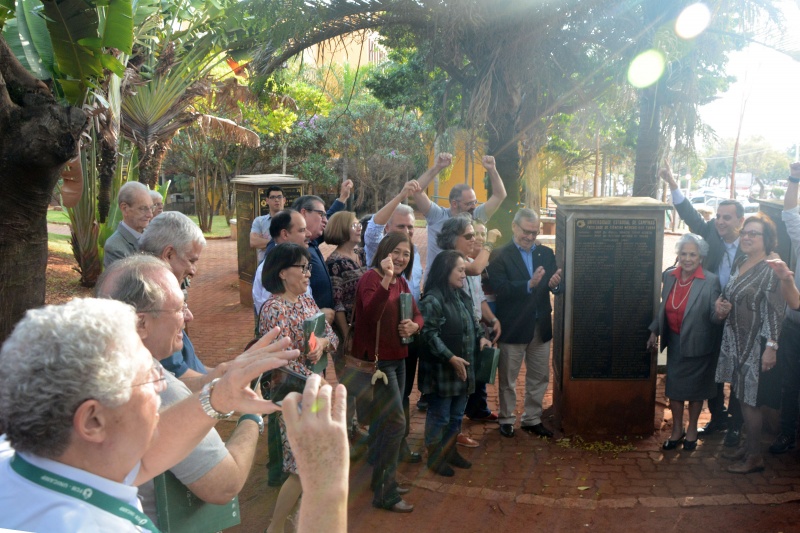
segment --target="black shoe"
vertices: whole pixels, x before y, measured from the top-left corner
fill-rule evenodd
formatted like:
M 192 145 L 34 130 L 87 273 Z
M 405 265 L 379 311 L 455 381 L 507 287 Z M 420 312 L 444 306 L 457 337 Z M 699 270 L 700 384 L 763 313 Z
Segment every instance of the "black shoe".
M 684 439 L 683 445 L 683 449 L 687 451 L 693 451 L 696 449 L 697 445 L 697 438 L 693 441 L 691 441 Z
M 716 418 L 712 418 L 709 422 L 704 425 L 704 427 L 698 430 L 698 438 L 704 438 L 716 432 L 725 430 L 727 426 L 727 422 Z
M 416 406 L 419 411 L 426 412 L 428 408 L 428 402 L 421 399 L 417 402 Z
M 547 429 L 542 423 L 540 423 L 533 425 L 523 425 L 520 429 L 529 433 L 540 437 L 551 438 L 554 436 L 553 432 Z
M 673 440 L 666 440 L 662 445 L 662 450 L 672 450 L 676 449 L 685 438 L 685 433 L 679 439 Z
M 741 428 L 730 427 L 728 429 L 723 443 L 725 447 L 735 447 L 739 445 L 741 438 Z
M 456 468 L 467 469 L 471 468 L 472 463 L 459 454 L 456 448 L 454 446 L 449 453 L 448 459 L 448 463 Z
M 505 437 L 509 438 L 514 437 L 515 433 L 513 424 L 500 424 L 500 434 Z
M 781 432 L 769 448 L 769 452 L 773 454 L 781 454 L 794 449 L 796 446 L 796 442 L 795 438 L 789 436 Z
M 406 463 L 413 464 L 422 462 L 422 457 L 420 453 L 414 452 L 409 450 L 405 450 L 401 452 L 399 457 L 399 461 Z

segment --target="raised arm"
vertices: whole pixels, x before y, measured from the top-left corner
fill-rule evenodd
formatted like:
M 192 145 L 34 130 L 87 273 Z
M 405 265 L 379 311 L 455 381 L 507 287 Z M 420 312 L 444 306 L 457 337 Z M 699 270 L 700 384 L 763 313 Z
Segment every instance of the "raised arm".
M 427 215 L 432 203 L 425 192 L 426 188 L 441 171 L 452 163 L 452 155 L 448 153 L 439 153 L 436 157 L 433 167 L 429 168 L 418 180 L 419 189 L 414 195 L 417 208 L 423 215 Z
M 787 188 L 784 198 L 784 210 L 789 211 L 797 206 L 798 192 L 800 181 L 800 162 L 795 162 L 790 165 L 790 176 L 788 181 Z
M 373 219 L 374 223 L 381 226 L 385 226 L 389 221 L 396 208 L 406 199 L 411 195 L 415 195 L 422 190 L 418 181 L 416 180 L 411 180 L 404 185 L 403 189 L 382 208 L 373 215 Z
M 492 189 L 492 195 L 484 205 L 485 212 L 487 219 L 491 217 L 505 199 L 507 195 L 502 179 L 496 169 L 495 157 L 486 155 L 482 159 L 482 164 L 488 173 Z

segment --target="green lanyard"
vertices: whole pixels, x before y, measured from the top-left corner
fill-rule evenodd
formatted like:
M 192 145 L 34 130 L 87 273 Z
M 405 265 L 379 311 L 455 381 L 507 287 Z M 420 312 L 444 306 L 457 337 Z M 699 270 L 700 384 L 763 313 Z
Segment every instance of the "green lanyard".
M 19 475 L 41 486 L 62 494 L 78 499 L 126 520 L 130 521 L 135 526 L 147 529 L 155 533 L 159 533 L 158 529 L 146 515 L 133 506 L 105 493 L 38 467 L 30 463 L 18 454 L 15 454 L 11 461 L 11 467 Z

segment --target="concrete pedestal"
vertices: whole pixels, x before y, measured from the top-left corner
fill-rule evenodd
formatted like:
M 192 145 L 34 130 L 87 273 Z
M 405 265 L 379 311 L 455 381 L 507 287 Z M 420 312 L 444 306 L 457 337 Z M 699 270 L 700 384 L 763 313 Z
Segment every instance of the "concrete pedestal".
M 556 256 L 565 273 L 565 294 L 555 298 L 553 355 L 554 377 L 554 398 L 564 433 L 586 436 L 645 435 L 653 433 L 656 383 L 656 356 L 645 347 L 650 333 L 648 327 L 658 309 L 660 297 L 664 220 L 664 212 L 669 206 L 649 198 L 552 198 L 557 205 L 556 226 Z
M 270 175 L 241 175 L 233 179 L 236 201 L 236 233 L 240 298 L 240 304 L 253 307 L 252 292 L 253 279 L 257 268 L 257 251 L 250 247 L 249 239 L 253 221 L 256 217 L 269 214 L 269 208 L 267 198 L 267 188 L 273 185 L 279 186 L 283 189 L 286 200 L 286 206 L 291 206 L 292 202 L 304 194 L 304 187 L 307 181 L 284 175 L 268 174 Z

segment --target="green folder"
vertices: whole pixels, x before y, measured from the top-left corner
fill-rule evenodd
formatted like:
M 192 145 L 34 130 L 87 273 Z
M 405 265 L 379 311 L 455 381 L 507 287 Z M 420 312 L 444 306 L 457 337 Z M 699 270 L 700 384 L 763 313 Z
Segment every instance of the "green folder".
M 500 349 L 489 346 L 483 349 L 476 355 L 475 362 L 475 377 L 476 381 L 485 383 L 494 384 L 496 376 L 499 361 Z
M 158 524 L 159 529 L 164 533 L 214 533 L 238 525 L 241 521 L 238 496 L 222 506 L 204 502 L 198 498 L 169 471 L 154 478 Z
M 308 354 L 310 350 L 309 347 L 309 338 L 313 332 L 317 339 L 321 339 L 325 337 L 326 325 L 325 317 L 324 313 L 320 312 L 303 321 L 303 339 L 304 337 L 303 353 Z M 312 366 L 312 371 L 319 374 L 327 368 L 328 361 L 327 354 L 323 354 L 319 361 Z

